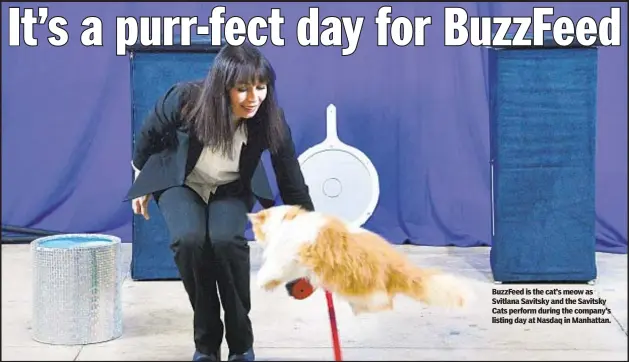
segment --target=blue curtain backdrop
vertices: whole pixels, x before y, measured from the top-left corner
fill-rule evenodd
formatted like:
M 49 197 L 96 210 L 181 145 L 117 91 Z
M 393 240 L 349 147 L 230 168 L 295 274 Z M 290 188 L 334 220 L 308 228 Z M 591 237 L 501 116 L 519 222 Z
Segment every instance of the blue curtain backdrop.
M 485 49 L 469 46 L 443 47 L 443 3 L 392 3 L 394 16 L 432 16 L 433 24 L 426 27 L 425 47 L 377 47 L 374 18 L 381 3 L 322 3 L 278 4 L 286 21 L 282 27 L 285 47 L 263 46 L 263 50 L 278 72 L 278 94 L 292 127 L 298 153 L 322 141 L 325 136 L 325 107 L 332 102 L 337 106 L 339 138 L 364 151 L 380 173 L 381 195 L 378 207 L 366 226 L 397 244 L 407 241 L 413 244 L 471 246 L 491 245 L 488 155 L 488 104 Z M 8 7 L 38 7 L 36 3 L 20 4 L 2 3 L 2 224 L 75 232 L 103 232 L 131 240 L 131 205 L 121 202 L 131 182 L 131 136 L 130 74 L 128 57 L 115 55 L 116 16 L 198 16 L 204 22 L 218 3 L 47 3 L 50 16 L 65 16 L 70 34 L 69 44 L 58 48 L 48 45 L 46 26 L 34 27 L 40 46 L 8 47 Z M 468 16 L 531 16 L 533 6 L 554 6 L 554 18 L 564 15 L 573 18 L 610 16 L 610 6 L 622 7 L 622 46 L 599 49 L 596 180 L 597 245 L 598 251 L 627 252 L 627 7 L 625 3 L 598 3 L 447 3 L 467 9 Z M 340 47 L 301 47 L 296 40 L 297 19 L 308 14 L 309 6 L 318 6 L 321 16 L 365 16 L 358 49 L 352 56 L 342 57 Z M 80 44 L 81 22 L 87 16 L 98 16 L 103 22 L 103 46 L 88 48 Z M 227 15 L 249 19 L 254 16 L 269 16 L 273 5 L 263 3 L 227 4 Z

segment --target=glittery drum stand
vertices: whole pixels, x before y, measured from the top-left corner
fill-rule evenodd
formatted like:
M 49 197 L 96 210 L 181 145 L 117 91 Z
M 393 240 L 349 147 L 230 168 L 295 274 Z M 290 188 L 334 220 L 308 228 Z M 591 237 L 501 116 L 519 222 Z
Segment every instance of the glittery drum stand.
M 44 343 L 66 345 L 79 345 L 102 342 L 118 338 L 122 333 L 122 318 L 120 293 L 122 281 L 121 262 L 121 242 L 119 238 L 107 235 L 91 234 L 67 234 L 40 238 L 32 242 L 31 247 L 33 266 L 33 303 L 32 336 L 34 340 Z

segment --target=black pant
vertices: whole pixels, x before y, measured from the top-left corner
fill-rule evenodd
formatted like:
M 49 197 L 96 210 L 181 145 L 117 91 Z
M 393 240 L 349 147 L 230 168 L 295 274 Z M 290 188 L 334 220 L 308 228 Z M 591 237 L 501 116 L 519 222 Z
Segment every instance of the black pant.
M 197 350 L 206 354 L 215 353 L 220 350 L 224 328 L 227 343 L 231 354 L 243 353 L 253 345 L 253 332 L 249 316 L 250 308 L 250 259 L 248 242 L 243 235 L 248 221 L 246 213 L 251 211 L 254 203 L 251 194 L 237 187 L 238 183 L 233 183 L 219 188 L 206 205 L 196 193 L 186 186 L 170 188 L 157 196 L 157 201 L 170 233 L 175 260 L 194 312 L 194 339 Z M 225 327 L 220 318 L 221 302 L 225 313 Z M 217 292 L 217 284 L 220 295 L 220 302 Z

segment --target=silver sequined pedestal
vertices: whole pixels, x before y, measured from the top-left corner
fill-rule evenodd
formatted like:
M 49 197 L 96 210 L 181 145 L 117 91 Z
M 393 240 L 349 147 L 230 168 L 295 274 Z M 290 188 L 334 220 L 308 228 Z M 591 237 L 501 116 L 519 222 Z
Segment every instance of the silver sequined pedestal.
M 123 277 L 120 239 L 114 236 L 95 234 L 66 234 L 40 238 L 32 242 L 31 247 L 33 266 L 33 293 L 32 336 L 34 340 L 45 343 L 67 345 L 80 345 L 108 341 L 119 337 L 122 333 L 121 287 Z

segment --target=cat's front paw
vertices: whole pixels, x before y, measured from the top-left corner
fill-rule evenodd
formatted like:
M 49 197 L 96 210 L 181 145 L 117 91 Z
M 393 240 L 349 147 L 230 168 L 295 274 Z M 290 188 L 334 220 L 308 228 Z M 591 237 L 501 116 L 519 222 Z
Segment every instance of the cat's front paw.
M 278 280 L 271 280 L 271 281 L 260 283 L 259 283 L 261 288 L 267 291 L 270 291 L 275 289 L 282 284 L 282 282 Z

